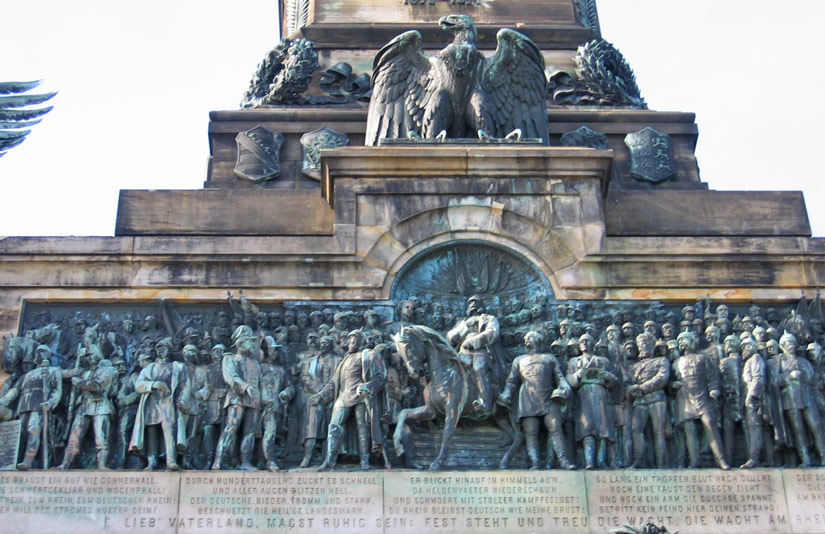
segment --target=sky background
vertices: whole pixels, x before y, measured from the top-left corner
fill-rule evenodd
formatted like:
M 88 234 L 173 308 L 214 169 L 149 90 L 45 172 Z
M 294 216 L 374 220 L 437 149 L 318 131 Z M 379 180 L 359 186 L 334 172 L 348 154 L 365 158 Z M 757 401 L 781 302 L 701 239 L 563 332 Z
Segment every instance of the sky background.
M 277 41 L 277 0 L 143 0 L 139 2 L 114 2 L 110 0 L 42 0 L 22 2 L 0 0 L 2 11 L 0 81 L 46 79 L 40 90 L 59 90 L 51 111 L 25 141 L 0 160 L 0 236 L 35 235 L 113 235 L 119 189 L 200 189 L 206 176 L 208 111 L 236 108 L 257 64 Z M 825 112 L 825 1 L 795 0 L 772 4 L 733 0 L 597 0 L 603 37 L 618 46 L 636 73 L 638 85 L 652 110 L 696 112 L 699 131 L 697 154 L 702 178 L 714 190 L 803 190 L 815 237 L 825 235 L 825 150 L 822 146 Z

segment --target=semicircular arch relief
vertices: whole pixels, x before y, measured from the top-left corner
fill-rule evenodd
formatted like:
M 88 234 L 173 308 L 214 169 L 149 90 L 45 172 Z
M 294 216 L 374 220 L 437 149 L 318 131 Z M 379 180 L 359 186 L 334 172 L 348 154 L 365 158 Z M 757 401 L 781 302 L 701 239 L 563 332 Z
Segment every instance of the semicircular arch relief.
M 400 271 L 393 282 L 390 299 L 398 302 L 414 296 L 446 302 L 461 309 L 469 296 L 479 294 L 496 311 L 501 312 L 511 307 L 509 303 L 519 301 L 526 309 L 528 304 L 543 303 L 554 299 L 553 289 L 549 281 L 539 269 L 519 254 L 506 248 L 479 241 L 460 241 L 431 247 L 412 258 Z

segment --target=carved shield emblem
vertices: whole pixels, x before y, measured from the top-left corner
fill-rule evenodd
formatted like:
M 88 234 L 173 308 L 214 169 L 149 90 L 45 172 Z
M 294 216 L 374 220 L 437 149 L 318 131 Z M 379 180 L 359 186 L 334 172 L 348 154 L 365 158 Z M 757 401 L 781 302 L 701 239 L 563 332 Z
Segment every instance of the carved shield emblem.
M 676 167 L 672 153 L 672 144 L 670 136 L 660 132 L 650 127 L 647 127 L 641 131 L 627 134 L 625 138 L 625 143 L 629 148 L 631 159 L 631 175 L 636 179 L 653 183 L 660 183 L 676 175 Z
M 303 147 L 303 156 L 302 173 L 316 180 L 320 180 L 321 162 L 321 149 L 329 149 L 349 145 L 349 140 L 346 134 L 324 127 L 319 129 L 305 134 L 301 138 L 300 142 Z
M 608 139 L 606 135 L 596 131 L 586 126 L 583 126 L 571 132 L 566 133 L 561 136 L 561 144 L 564 146 L 572 146 L 585 147 L 604 150 L 608 148 Z
M 234 171 L 237 176 L 258 183 L 264 182 L 280 176 L 281 171 L 280 160 L 280 153 L 285 137 L 280 133 L 271 131 L 259 125 L 252 129 L 239 133 L 236 137 L 238 156 Z

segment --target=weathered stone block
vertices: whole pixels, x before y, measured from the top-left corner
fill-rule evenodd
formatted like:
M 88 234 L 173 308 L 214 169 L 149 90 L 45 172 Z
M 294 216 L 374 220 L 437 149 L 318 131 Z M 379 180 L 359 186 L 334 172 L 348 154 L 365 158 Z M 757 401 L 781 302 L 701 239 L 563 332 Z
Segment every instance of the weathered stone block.
M 637 236 L 650 235 L 669 236 L 810 236 L 811 232 L 803 197 L 800 192 L 758 192 L 650 190 L 646 191 L 611 191 L 605 202 L 605 222 L 609 236 Z
M 315 235 L 332 233 L 333 211 L 323 200 L 317 190 L 221 190 L 164 191 L 121 190 L 116 229 L 116 235 Z

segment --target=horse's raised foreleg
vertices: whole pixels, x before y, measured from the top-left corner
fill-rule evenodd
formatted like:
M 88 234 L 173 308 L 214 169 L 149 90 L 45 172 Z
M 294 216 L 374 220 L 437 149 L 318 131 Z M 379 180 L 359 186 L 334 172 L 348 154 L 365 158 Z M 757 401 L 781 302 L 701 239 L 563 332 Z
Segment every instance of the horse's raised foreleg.
M 403 433 L 408 420 L 414 421 L 431 420 L 435 418 L 435 413 L 426 405 L 415 408 L 409 408 L 403 409 L 399 412 L 395 429 L 393 436 L 393 442 L 396 453 L 396 455 L 400 457 L 404 454 Z
M 462 410 L 462 400 L 459 395 L 449 396 L 445 408 L 445 421 L 440 452 L 430 466 L 430 470 L 440 470 L 446 458 L 449 444 L 455 432 Z

